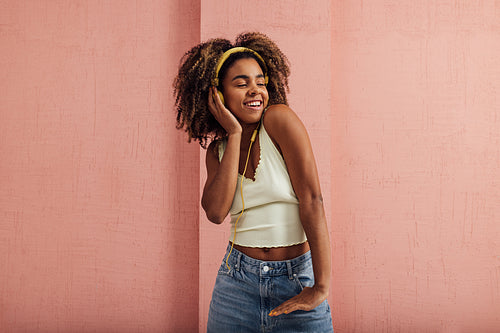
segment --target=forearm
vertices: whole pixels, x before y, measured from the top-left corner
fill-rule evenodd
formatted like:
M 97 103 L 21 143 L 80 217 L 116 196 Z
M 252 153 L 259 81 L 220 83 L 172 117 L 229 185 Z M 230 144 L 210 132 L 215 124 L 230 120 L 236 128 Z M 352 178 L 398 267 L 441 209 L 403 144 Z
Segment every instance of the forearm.
M 327 294 L 329 290 L 331 274 L 331 256 L 329 236 L 323 204 L 321 198 L 315 198 L 299 203 L 300 215 L 303 227 L 307 237 L 311 252 L 315 282 L 315 286 L 318 290 Z
M 238 176 L 239 150 L 240 148 L 241 134 L 237 133 L 229 136 L 223 158 L 222 158 L 213 178 L 205 184 L 202 199 L 202 206 L 206 213 L 209 220 L 215 223 L 221 223 L 227 215 L 231 206 L 236 188 Z

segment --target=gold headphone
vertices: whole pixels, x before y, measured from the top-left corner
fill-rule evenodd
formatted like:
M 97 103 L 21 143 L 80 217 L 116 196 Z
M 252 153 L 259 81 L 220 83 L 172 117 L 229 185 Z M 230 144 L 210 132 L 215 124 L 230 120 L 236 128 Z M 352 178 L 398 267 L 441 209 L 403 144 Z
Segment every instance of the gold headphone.
M 220 82 L 219 81 L 219 73 L 225 61 L 233 54 L 238 53 L 249 52 L 256 56 L 259 59 L 260 63 L 259 65 L 263 66 L 265 82 L 267 86 L 269 79 L 267 73 L 267 67 L 263 58 L 255 51 L 249 48 L 243 47 L 235 47 L 226 51 L 219 60 L 216 68 L 215 77 L 212 81 L 212 85 L 215 87 L 219 87 Z M 218 88 L 218 93 L 221 100 L 224 105 L 225 103 L 224 98 L 222 93 Z

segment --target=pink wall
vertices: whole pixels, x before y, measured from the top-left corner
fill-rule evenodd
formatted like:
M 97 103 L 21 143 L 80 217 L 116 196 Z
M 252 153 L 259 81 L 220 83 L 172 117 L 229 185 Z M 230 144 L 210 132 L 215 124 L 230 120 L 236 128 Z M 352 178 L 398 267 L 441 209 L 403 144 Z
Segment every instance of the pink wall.
M 292 61 L 290 104 L 306 123 L 316 152 L 330 226 L 333 258 L 332 304 L 335 332 L 492 332 L 500 330 L 500 106 L 497 89 L 500 85 L 500 8 L 495 1 L 314 1 L 242 1 L 67 1 L 23 2 L 13 0 L 0 2 L 0 120 L 0 332 L 204 332 L 212 285 L 227 242 L 227 227 L 209 224 L 199 208 L 199 197 L 204 178 L 204 153 L 175 129 L 171 85 L 181 54 L 196 42 L 218 35 L 231 39 L 241 31 L 260 30 L 276 40 Z
M 199 1 L 17 1 L 13 0 L 0 3 L 0 92 L 0 332 L 190 332 L 198 330 L 198 220 L 199 148 L 186 144 L 184 135 L 175 130 L 171 84 L 179 60 L 185 49 L 199 40 Z
M 500 83 L 500 5 L 494 1 L 334 1 L 332 21 L 332 194 L 334 281 L 333 299 L 337 332 L 500 332 L 500 102 L 498 98 Z

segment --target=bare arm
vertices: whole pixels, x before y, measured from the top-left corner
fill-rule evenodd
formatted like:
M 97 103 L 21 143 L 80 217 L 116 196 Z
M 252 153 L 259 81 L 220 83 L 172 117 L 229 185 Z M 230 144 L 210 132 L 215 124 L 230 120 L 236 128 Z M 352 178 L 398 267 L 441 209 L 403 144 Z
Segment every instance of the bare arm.
M 221 224 L 228 213 L 232 203 L 237 184 L 238 170 L 239 148 L 241 135 L 229 136 L 224 156 L 219 164 L 218 155 L 215 142 L 210 145 L 207 151 L 206 159 L 207 179 L 204 187 L 201 204 L 208 218 L 212 223 Z
M 207 151 L 206 161 L 207 173 L 207 180 L 204 187 L 202 198 L 202 206 L 206 213 L 207 217 L 211 222 L 221 224 L 228 213 L 232 203 L 237 184 L 239 156 L 242 129 L 239 123 L 229 110 L 226 109 L 220 100 L 214 89 L 209 97 L 209 108 L 216 119 L 226 130 L 228 134 L 228 140 L 225 152 L 222 159 L 219 164 L 215 141 L 211 143 Z
M 315 285 L 311 288 L 306 288 L 298 295 L 282 304 L 270 313 L 274 316 L 298 310 L 312 310 L 328 297 L 330 281 L 331 259 L 329 239 L 318 174 L 312 149 L 305 127 L 293 111 L 285 105 L 277 105 L 269 108 L 266 113 L 264 120 L 264 125 L 282 153 L 285 160 L 292 184 L 299 201 L 299 208 L 300 218 L 310 246 L 315 280 Z

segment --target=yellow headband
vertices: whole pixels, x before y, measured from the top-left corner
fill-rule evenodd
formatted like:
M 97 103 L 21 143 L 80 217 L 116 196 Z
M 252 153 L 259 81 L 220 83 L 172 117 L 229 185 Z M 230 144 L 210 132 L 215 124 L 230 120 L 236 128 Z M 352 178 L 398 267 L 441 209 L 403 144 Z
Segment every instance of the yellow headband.
M 256 56 L 260 61 L 262 66 L 264 67 L 265 82 L 266 86 L 268 83 L 267 68 L 265 62 L 261 56 L 255 51 L 249 48 L 243 47 L 234 47 L 225 52 L 220 59 L 218 63 L 216 68 L 215 77 L 212 81 L 213 86 L 218 87 L 219 85 L 219 72 L 224 63 L 232 54 L 245 52 L 249 52 Z

